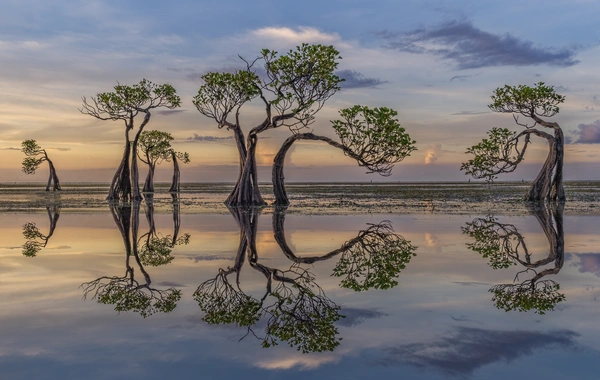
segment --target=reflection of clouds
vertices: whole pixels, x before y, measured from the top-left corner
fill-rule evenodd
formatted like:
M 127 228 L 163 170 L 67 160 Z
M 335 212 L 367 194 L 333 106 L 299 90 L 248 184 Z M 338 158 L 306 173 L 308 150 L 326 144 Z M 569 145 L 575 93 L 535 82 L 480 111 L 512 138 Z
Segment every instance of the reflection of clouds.
M 593 273 L 595 276 L 600 277 L 600 253 L 583 253 L 578 255 L 580 260 L 580 264 L 579 272 L 582 273 L 587 273 L 585 272 Z
M 425 245 L 426 247 L 434 249 L 435 251 L 439 251 L 441 247 L 440 247 L 438 243 L 439 239 L 438 239 L 437 235 L 436 235 L 429 233 L 425 233 Z
M 298 367 L 301 369 L 314 369 L 326 364 L 333 363 L 339 360 L 339 358 L 331 354 L 326 354 L 320 353 L 318 356 L 298 354 L 290 357 L 280 358 L 281 359 L 274 358 L 257 362 L 256 366 L 263 369 L 277 370 L 288 369 Z
M 367 319 L 371 319 L 380 318 L 389 314 L 370 309 L 348 308 L 342 308 L 341 313 L 346 317 L 341 319 L 335 324 L 342 326 L 349 327 L 353 327 L 361 324 Z
M 380 363 L 384 365 L 407 364 L 423 368 L 432 368 L 442 372 L 454 375 L 470 375 L 476 370 L 486 365 L 498 362 L 510 362 L 527 355 L 532 355 L 534 351 L 553 347 L 574 348 L 576 344 L 574 339 L 580 335 L 572 330 L 561 330 L 546 332 L 540 332 L 520 330 L 506 331 L 462 327 L 458 327 L 454 333 L 444 337 L 437 341 L 426 343 L 416 343 L 397 346 L 385 349 L 387 355 Z

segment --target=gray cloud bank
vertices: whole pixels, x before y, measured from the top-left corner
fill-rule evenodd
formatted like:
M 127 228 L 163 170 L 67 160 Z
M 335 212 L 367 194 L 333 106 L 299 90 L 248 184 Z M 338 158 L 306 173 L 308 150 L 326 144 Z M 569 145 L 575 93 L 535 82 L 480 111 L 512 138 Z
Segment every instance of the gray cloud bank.
M 339 84 L 342 89 L 366 88 L 371 87 L 376 87 L 382 84 L 388 83 L 389 82 L 377 78 L 373 78 L 365 77 L 362 73 L 352 70 L 341 70 L 334 73 L 338 76 L 345 80 Z
M 546 64 L 553 66 L 565 67 L 574 65 L 578 63 L 574 58 L 575 48 L 557 48 L 537 46 L 532 42 L 520 39 L 509 34 L 497 35 L 487 32 L 475 27 L 470 21 L 450 21 L 434 27 L 416 29 L 405 33 L 386 31 L 377 34 L 387 40 L 387 47 L 396 50 L 419 54 L 433 54 L 454 62 L 459 70 L 499 66 L 525 66 Z
M 593 144 L 600 143 L 600 120 L 598 120 L 589 124 L 580 124 L 577 126 L 577 130 L 573 131 L 574 134 L 578 136 L 577 140 L 573 143 L 589 144 Z
M 570 330 L 562 330 L 543 332 L 521 330 L 509 331 L 480 329 L 476 328 L 458 327 L 455 333 L 433 342 L 401 345 L 386 349 L 387 356 L 380 363 L 384 365 L 407 364 L 423 368 L 430 368 L 456 376 L 470 375 L 476 370 L 486 365 L 498 362 L 511 362 L 523 356 L 531 355 L 537 350 L 556 347 L 567 348 L 576 348 L 575 338 L 580 334 Z

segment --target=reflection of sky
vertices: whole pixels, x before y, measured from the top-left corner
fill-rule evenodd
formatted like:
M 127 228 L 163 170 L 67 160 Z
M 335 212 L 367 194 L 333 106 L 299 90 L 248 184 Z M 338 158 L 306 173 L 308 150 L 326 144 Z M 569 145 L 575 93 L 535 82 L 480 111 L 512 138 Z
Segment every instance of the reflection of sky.
M 80 284 L 102 276 L 121 276 L 125 273 L 122 241 L 109 213 L 82 214 L 63 212 L 51 241 L 35 258 L 22 257 L 19 247 L 23 242 L 20 225 L 34 221 L 43 233 L 49 227 L 46 214 L 17 214 L 0 216 L 0 299 L 2 303 L 0 310 L 0 362 L 3 378 L 199 378 L 233 377 L 237 375 L 252 378 L 339 378 L 394 377 L 440 379 L 449 376 L 489 379 L 518 377 L 561 379 L 570 375 L 579 379 L 597 378 L 600 332 L 597 326 L 597 276 L 586 262 L 595 246 L 597 217 L 565 217 L 565 249 L 571 258 L 556 277 L 567 298 L 560 310 L 543 315 L 495 310 L 487 291 L 492 284 L 511 283 L 518 268 L 492 271 L 481 257 L 465 248 L 468 238 L 460 233 L 460 227 L 476 216 L 421 215 L 317 216 L 287 215 L 285 225 L 289 245 L 299 254 L 314 255 L 334 250 L 368 224 L 390 219 L 396 231 L 418 247 L 417 254 L 400 276 L 398 286 L 392 290 L 355 293 L 338 287 L 339 279 L 329 275 L 338 258 L 316 264 L 310 269 L 329 298 L 342 307 L 341 313 L 348 316 L 337 324 L 343 341 L 336 351 L 303 355 L 283 342 L 275 348 L 263 349 L 251 335 L 238 342 L 246 330 L 205 325 L 191 295 L 198 285 L 232 263 L 240 234 L 231 215 L 182 215 L 182 233 L 191 233 L 190 245 L 176 247 L 174 261 L 167 266 L 147 269 L 156 288 L 175 286 L 182 290 L 182 299 L 173 314 L 157 314 L 145 319 L 131 312 L 118 315 L 110 306 L 82 300 Z M 273 240 L 270 213 L 259 218 L 258 249 L 264 264 L 284 269 L 288 263 Z M 534 217 L 501 217 L 502 221 L 519 227 L 537 255 L 548 251 L 545 239 Z M 264 291 L 264 279 L 246 266 L 242 271 L 242 288 L 253 295 Z M 156 214 L 157 230 L 164 235 L 172 233 L 171 214 Z M 142 213 L 140 233 L 147 228 Z

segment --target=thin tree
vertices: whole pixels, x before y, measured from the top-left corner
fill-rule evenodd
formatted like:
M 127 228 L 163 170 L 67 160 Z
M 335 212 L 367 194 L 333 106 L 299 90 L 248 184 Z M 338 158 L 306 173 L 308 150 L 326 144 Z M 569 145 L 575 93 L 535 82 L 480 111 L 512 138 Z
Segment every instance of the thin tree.
M 172 150 L 170 142 L 174 139 L 170 133 L 156 130 L 149 131 L 143 131 L 140 135 L 137 153 L 139 160 L 148 165 L 148 173 L 142 191 L 145 193 L 154 192 L 154 176 L 156 165 L 163 161 L 171 158 L 171 152 Z
M 172 183 L 169 192 L 176 193 L 180 192 L 180 176 L 179 161 L 185 164 L 190 163 L 189 152 L 178 152 L 171 148 L 170 153 L 170 157 L 167 158 L 166 161 L 171 161 L 173 164 L 173 172 Z
M 139 187 L 139 174 L 136 153 L 140 136 L 144 128 L 150 120 L 151 115 L 150 110 L 162 107 L 173 109 L 180 106 L 181 101 L 174 88 L 168 84 L 157 85 L 143 78 L 139 83 L 130 86 L 117 84 L 112 92 L 99 93 L 89 101 L 83 96 L 83 106 L 79 109 L 81 113 L 89 115 L 101 120 L 120 120 L 124 122 L 125 128 L 125 145 L 122 160 L 112 180 L 107 199 L 126 201 L 142 199 Z M 131 141 L 129 132 L 134 130 L 135 118 L 142 113 L 144 117 Z
M 51 184 L 53 190 L 57 191 L 61 190 L 60 185 L 53 162 L 50 159 L 45 149 L 43 149 L 37 144 L 36 140 L 30 139 L 32 140 L 24 140 L 21 145 L 22 147 L 22 151 L 26 156 L 22 162 L 22 171 L 26 174 L 34 174 L 35 172 L 43 162 L 48 162 L 49 168 L 49 176 L 46 188 L 46 192 L 50 190 Z
M 240 172 L 234 188 L 225 203 L 230 206 L 262 206 L 266 204 L 259 191 L 257 173 L 256 152 L 259 134 L 275 128 L 288 127 L 294 134 L 314 122 L 315 115 L 332 95 L 341 88 L 337 85 L 343 80 L 334 74 L 340 58 L 339 53 L 333 46 L 304 44 L 282 56 L 275 51 L 263 48 L 259 57 L 250 62 L 240 57 L 247 67 L 233 73 L 210 72 L 202 76 L 204 83 L 192 101 L 200 113 L 214 120 L 219 128 L 225 127 L 233 132 L 239 155 Z M 242 107 L 254 99 L 258 99 L 264 107 L 264 120 L 250 130 L 246 138 L 243 131 L 240 116 Z
M 492 128 L 488 133 L 488 138 L 467 149 L 467 153 L 474 154 L 474 158 L 462 164 L 461 169 L 475 178 L 483 178 L 490 182 L 497 178 L 497 174 L 513 172 L 523 160 L 532 135 L 544 138 L 549 142 L 549 153 L 543 166 L 524 198 L 529 201 L 548 200 L 563 201 L 565 197 L 563 186 L 564 134 L 558 123 L 546 121 L 541 117 L 552 117 L 559 112 L 559 104 L 564 102 L 565 97 L 556 93 L 553 86 L 547 86 L 542 81 L 532 87 L 524 85 L 512 86 L 506 85 L 495 90 L 491 98 L 492 102 L 488 107 L 495 112 L 512 113 L 516 124 L 526 129 L 518 133 L 504 128 Z M 519 116 L 527 117 L 531 120 L 526 123 L 519 122 Z M 550 129 L 551 134 L 535 127 L 537 125 Z
M 56 228 L 58 220 L 60 216 L 61 207 L 58 205 L 54 205 L 50 206 L 46 206 L 46 208 L 49 220 L 49 231 L 45 236 L 34 223 L 30 222 L 25 223 L 22 227 L 22 233 L 26 241 L 22 247 L 22 252 L 24 256 L 31 257 L 35 257 L 39 251 L 46 247 Z
M 342 150 L 344 154 L 356 160 L 360 166 L 368 169 L 368 173 L 377 173 L 383 176 L 390 176 L 394 164 L 401 161 L 417 148 L 413 147 L 415 143 L 400 125 L 396 118 L 397 112 L 385 107 L 377 108 L 358 105 L 339 111 L 342 120 L 332 120 L 332 125 L 341 142 L 337 142 L 326 136 L 320 136 L 313 133 L 297 133 L 287 139 L 282 145 L 275 157 L 272 172 L 272 180 L 276 206 L 285 207 L 289 205 L 289 200 L 285 189 L 284 176 L 284 166 L 286 154 L 295 142 L 299 140 L 314 140 L 323 141 L 332 146 Z

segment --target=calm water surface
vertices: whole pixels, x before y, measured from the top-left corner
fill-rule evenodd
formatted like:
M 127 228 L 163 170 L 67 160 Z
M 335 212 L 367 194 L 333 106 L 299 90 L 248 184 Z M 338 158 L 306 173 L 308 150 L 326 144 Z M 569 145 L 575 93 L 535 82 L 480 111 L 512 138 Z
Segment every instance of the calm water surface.
M 273 213 L 196 214 L 177 208 L 156 212 L 143 203 L 139 208 L 109 209 L 85 213 L 51 207 L 41 212 L 0 214 L 0 335 L 1 379 L 89 378 L 94 379 L 227 378 L 306 378 L 355 379 L 371 378 L 564 379 L 597 379 L 600 372 L 600 233 L 600 216 L 563 216 L 559 209 L 542 209 L 527 216 L 457 215 L 435 214 L 322 216 Z

